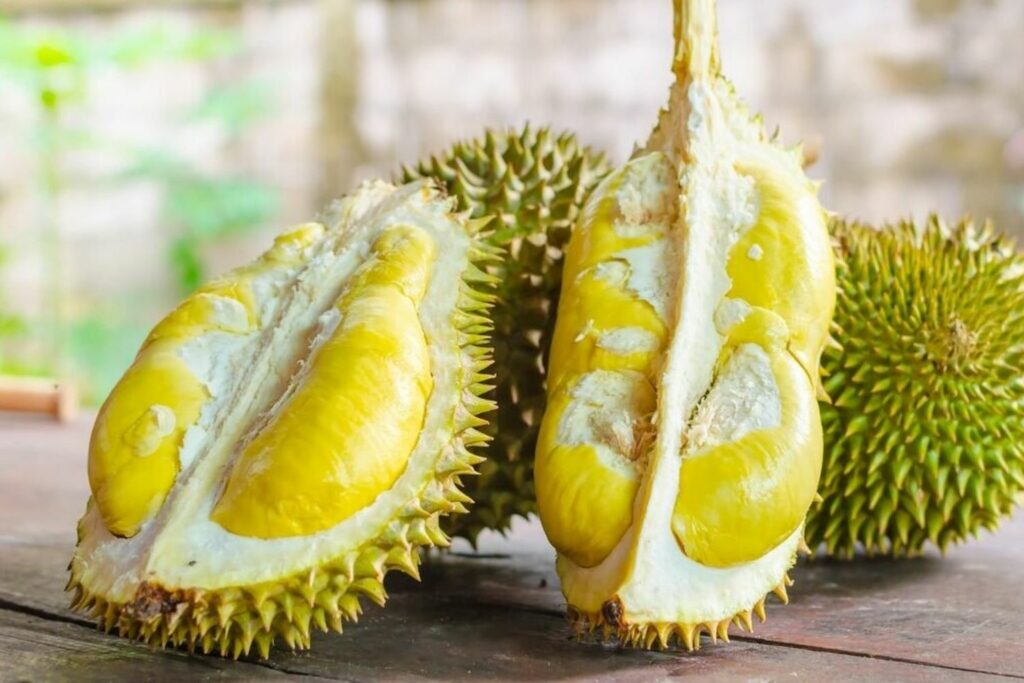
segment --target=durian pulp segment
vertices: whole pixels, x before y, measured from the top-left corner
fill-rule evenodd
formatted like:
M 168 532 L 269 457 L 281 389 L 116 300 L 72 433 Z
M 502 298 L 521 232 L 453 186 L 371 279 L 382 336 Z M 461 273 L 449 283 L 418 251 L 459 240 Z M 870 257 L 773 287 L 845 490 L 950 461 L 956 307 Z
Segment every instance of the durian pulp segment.
M 304 370 L 301 384 L 279 401 L 273 417 L 241 451 L 212 518 L 234 534 L 267 538 L 307 534 L 328 529 L 370 503 L 401 474 L 418 437 L 432 385 L 426 341 L 416 311 L 424 295 L 435 253 L 432 237 L 420 228 L 400 224 L 389 229 L 374 241 L 373 254 L 353 275 L 345 292 L 327 314 L 340 318 L 336 327 Z
M 604 559 L 622 537 L 632 521 L 631 508 L 639 486 L 648 429 L 656 406 L 657 358 L 664 348 L 667 331 L 667 297 L 677 274 L 671 271 L 675 249 L 668 236 L 674 221 L 673 202 L 660 201 L 671 196 L 672 168 L 666 156 L 654 154 L 635 160 L 603 181 L 584 210 L 582 225 L 571 240 L 563 273 L 563 290 L 550 358 L 548 407 L 541 427 L 535 464 L 538 505 L 545 531 L 555 547 L 582 566 L 594 566 Z
M 603 625 L 627 641 L 646 646 L 678 634 L 688 647 L 702 628 L 720 637 L 733 619 L 747 619 L 769 590 L 783 590 L 821 470 L 821 430 L 816 401 L 818 357 L 826 337 L 834 298 L 834 276 L 823 212 L 817 202 L 815 186 L 804 177 L 797 153 L 774 147 L 719 74 L 713 0 L 676 0 L 677 83 L 647 147 L 596 190 L 570 242 L 552 356 L 548 408 L 541 430 L 536 463 L 538 504 L 545 530 L 559 552 L 558 569 L 570 611 L 581 627 Z M 637 214 L 658 226 L 652 249 L 641 259 L 629 259 Z M 657 282 L 658 295 L 643 296 L 635 282 Z M 591 343 L 595 337 L 632 338 L 633 344 Z
M 206 332 L 185 345 L 178 356 L 210 395 L 194 424 L 185 431 L 179 454 L 181 469 L 159 511 L 128 539 L 111 534 L 94 500 L 79 525 L 80 542 L 71 568 L 74 580 L 109 603 L 128 603 L 143 582 L 169 589 L 209 590 L 259 584 L 307 571 L 378 536 L 432 480 L 437 461 L 451 438 L 466 372 L 454 320 L 471 243 L 463 226 L 450 213 L 451 204 L 422 183 L 399 187 L 373 182 L 339 204 L 323 234 L 303 249 L 301 265 L 274 281 L 275 290 L 257 280 L 252 297 L 258 304 L 258 332 L 242 340 Z M 411 450 L 387 464 L 375 463 L 362 474 L 373 480 L 358 509 L 329 509 L 319 523 L 280 535 L 279 517 L 265 524 L 224 514 L 239 525 L 235 534 L 212 517 L 226 482 L 246 448 L 285 425 L 301 439 L 302 419 L 288 418 L 288 406 L 319 386 L 318 372 L 331 371 L 333 344 L 350 342 L 359 302 L 378 303 L 397 294 L 399 312 L 418 300 L 413 321 L 396 315 L 397 334 L 416 338 L 416 328 L 427 344 L 422 350 L 401 348 L 397 354 L 429 371 L 412 373 L 420 391 L 430 394 L 425 406 L 405 410 L 403 427 L 416 430 Z M 413 264 L 400 264 L 411 278 L 399 287 L 381 286 L 381 276 L 394 261 L 371 252 L 395 236 L 414 244 Z M 272 477 L 269 504 L 287 515 L 296 495 L 304 497 L 303 480 L 290 487 L 291 472 Z M 380 311 L 362 311 L 373 321 Z M 235 502 L 254 492 L 242 490 Z M 305 502 L 323 506 L 323 498 Z M 329 458 L 321 466 L 338 465 Z
M 240 359 L 257 345 L 263 322 L 276 313 L 277 297 L 297 273 L 306 254 L 323 233 L 322 225 L 306 224 L 285 232 L 276 239 L 273 247 L 256 261 L 208 284 L 189 297 L 152 330 L 134 362 L 99 412 L 90 445 L 89 477 L 97 508 L 113 534 L 130 537 L 159 510 L 180 469 L 189 465 L 195 450 L 181 448 L 185 435 L 205 432 L 219 401 L 241 373 Z M 210 363 L 206 359 L 222 355 L 227 363 Z M 221 353 L 207 354 L 208 347 L 219 349 Z

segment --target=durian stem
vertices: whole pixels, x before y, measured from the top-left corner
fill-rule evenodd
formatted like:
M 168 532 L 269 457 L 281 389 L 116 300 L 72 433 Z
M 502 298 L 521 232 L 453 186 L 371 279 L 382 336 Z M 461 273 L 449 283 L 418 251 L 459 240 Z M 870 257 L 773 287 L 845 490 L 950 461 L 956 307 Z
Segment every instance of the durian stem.
M 681 81 L 710 77 L 718 73 L 720 67 L 716 13 L 716 0 L 673 0 L 674 16 L 674 32 L 675 52 L 673 62 L 673 70 L 677 77 Z

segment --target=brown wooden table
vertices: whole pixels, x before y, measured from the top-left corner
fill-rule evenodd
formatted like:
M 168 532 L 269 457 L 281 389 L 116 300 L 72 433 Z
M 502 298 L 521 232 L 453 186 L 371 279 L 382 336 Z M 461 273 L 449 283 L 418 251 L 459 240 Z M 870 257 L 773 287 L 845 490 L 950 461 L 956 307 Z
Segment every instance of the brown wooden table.
M 63 427 L 47 420 L 0 415 L 0 681 L 91 680 L 319 679 L 328 680 L 658 680 L 671 677 L 706 680 L 921 681 L 1024 679 L 1024 514 L 999 531 L 941 557 L 931 555 L 911 561 L 805 562 L 796 569 L 789 607 L 770 604 L 768 622 L 757 627 L 754 635 L 737 634 L 729 645 L 705 646 L 699 653 L 633 651 L 574 641 L 569 637 L 551 551 L 536 523 L 519 523 L 509 538 L 486 537 L 475 554 L 466 546 L 430 558 L 419 584 L 400 576 L 389 577 L 390 601 L 384 610 L 370 606 L 358 624 L 347 626 L 345 634 L 318 634 L 308 654 L 276 649 L 269 661 L 232 661 L 169 650 L 161 651 L 100 633 L 90 621 L 69 611 L 63 588 L 77 520 L 87 497 L 85 458 L 90 418 Z

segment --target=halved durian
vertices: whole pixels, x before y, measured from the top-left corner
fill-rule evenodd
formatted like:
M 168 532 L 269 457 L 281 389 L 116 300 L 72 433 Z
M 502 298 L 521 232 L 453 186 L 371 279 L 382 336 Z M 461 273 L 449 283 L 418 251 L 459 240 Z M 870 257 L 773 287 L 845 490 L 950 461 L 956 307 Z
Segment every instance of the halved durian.
M 648 144 L 595 190 L 569 243 L 550 365 L 548 408 L 542 424 L 535 468 L 539 512 L 545 530 L 558 552 L 557 567 L 571 618 L 579 632 L 599 630 L 627 645 L 665 647 L 674 636 L 689 649 L 699 647 L 701 634 L 727 639 L 730 622 L 750 629 L 752 611 L 762 617 L 765 595 L 773 590 L 785 601 L 788 573 L 800 544 L 804 517 L 815 495 L 822 459 L 818 360 L 827 336 L 835 295 L 834 268 L 825 219 L 814 184 L 803 175 L 800 150 L 784 150 L 765 137 L 761 123 L 749 115 L 719 72 L 714 0 L 675 0 L 676 82 Z
M 486 310 L 494 296 L 477 288 L 494 280 L 475 265 L 496 255 L 478 239 L 483 223 L 453 212 L 454 203 L 428 182 L 397 187 L 375 181 L 336 205 L 325 223 L 303 225 L 283 233 L 260 259 L 201 288 L 158 324 L 99 413 L 90 444 L 89 477 L 93 495 L 79 524 L 79 542 L 70 566 L 75 609 L 91 612 L 105 629 L 162 646 L 171 643 L 237 657 L 255 646 L 264 658 L 277 636 L 293 649 L 309 647 L 311 626 L 341 631 L 343 619 L 356 619 L 362 597 L 384 603 L 383 575 L 392 568 L 416 577 L 420 546 L 447 546 L 439 516 L 466 511 L 459 481 L 482 459 L 469 450 L 485 441 L 479 414 L 492 406 L 481 396 L 489 389 Z

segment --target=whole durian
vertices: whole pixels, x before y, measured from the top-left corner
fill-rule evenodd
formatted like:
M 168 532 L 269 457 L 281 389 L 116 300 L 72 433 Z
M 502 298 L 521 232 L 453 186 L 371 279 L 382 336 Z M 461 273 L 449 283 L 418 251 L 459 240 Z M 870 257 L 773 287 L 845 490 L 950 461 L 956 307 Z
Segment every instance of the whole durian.
M 495 364 L 494 392 L 489 396 L 498 406 L 483 431 L 493 438 L 486 448 L 487 460 L 479 465 L 480 476 L 466 482 L 466 492 L 475 502 L 468 514 L 446 518 L 443 526 L 450 535 L 465 537 L 472 543 L 482 529 L 506 530 L 514 515 L 526 516 L 536 510 L 533 482 L 533 458 L 540 419 L 544 409 L 546 363 L 560 288 L 564 246 L 587 196 L 609 169 L 604 156 L 580 145 L 573 135 L 525 126 L 523 130 L 489 131 L 482 138 L 462 142 L 412 168 L 403 169 L 404 182 L 426 177 L 439 181 L 475 219 L 494 218 L 487 241 L 507 253 L 506 258 L 488 264 L 486 270 L 498 280 L 498 298 L 492 311 Z
M 200 288 L 156 326 L 98 414 L 90 443 L 88 469 L 92 496 L 78 527 L 78 542 L 70 567 L 74 608 L 96 617 L 104 629 L 161 646 L 169 644 L 237 657 L 255 648 L 265 658 L 277 637 L 293 649 L 309 647 L 311 628 L 341 630 L 343 621 L 358 617 L 361 597 L 384 603 L 383 575 L 394 568 L 416 577 L 420 546 L 445 546 L 449 540 L 439 527 L 440 516 L 465 511 L 459 480 L 482 459 L 469 449 L 486 441 L 481 413 L 489 408 L 485 314 L 494 296 L 478 289 L 494 279 L 477 266 L 497 256 L 481 238 L 481 221 L 471 220 L 434 186 L 424 181 L 399 187 L 374 181 L 337 204 L 325 222 L 303 225 L 284 232 L 261 258 Z
M 773 591 L 785 601 L 788 572 L 801 545 L 804 518 L 816 491 L 823 453 L 817 400 L 819 355 L 827 339 L 835 294 L 834 266 L 825 218 L 814 184 L 804 176 L 799 150 L 783 150 L 766 137 L 761 122 L 751 117 L 720 73 L 714 0 L 675 0 L 675 84 L 655 132 L 629 163 L 611 173 L 591 195 L 569 242 L 548 377 L 548 402 L 538 441 L 535 476 L 539 513 L 546 534 L 558 552 L 557 567 L 570 618 L 579 632 L 595 632 L 634 647 L 666 646 L 673 638 L 689 649 L 700 647 L 701 634 L 726 639 L 731 623 L 750 629 L 752 612 L 763 618 L 765 595 Z
M 877 230 L 836 220 L 833 225 L 840 284 L 833 333 L 839 344 L 825 351 L 822 363 L 832 404 L 821 406 L 826 444 L 821 489 L 822 501 L 811 509 L 805 531 L 809 544 L 835 556 L 850 557 L 861 547 L 870 554 L 913 555 L 930 542 L 942 550 L 985 529 L 994 529 L 1024 493 L 1024 257 L 989 227 L 963 221 L 952 228 L 933 216 L 923 227 L 907 222 Z

